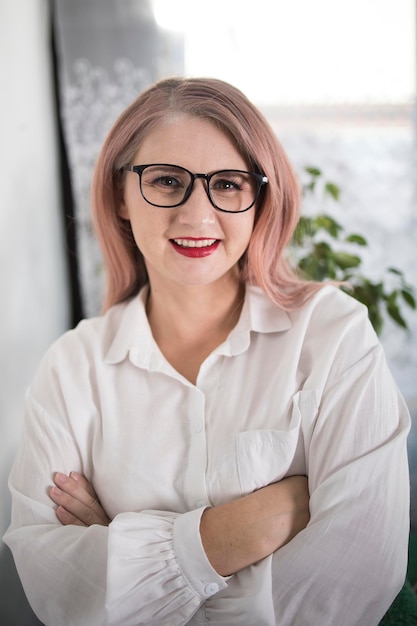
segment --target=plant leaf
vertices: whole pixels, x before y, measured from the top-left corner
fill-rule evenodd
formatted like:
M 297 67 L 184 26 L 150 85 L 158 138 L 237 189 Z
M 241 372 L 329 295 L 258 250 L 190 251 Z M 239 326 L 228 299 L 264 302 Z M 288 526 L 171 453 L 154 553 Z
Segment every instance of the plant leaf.
M 388 272 L 393 273 L 399 276 L 403 277 L 403 272 L 395 268 L 391 267 L 390 266 L 387 270 Z
M 407 324 L 402 316 L 400 312 L 400 310 L 396 302 L 392 302 L 388 301 L 387 306 L 387 310 L 391 318 L 399 325 L 404 328 L 408 328 Z
M 304 185 L 303 189 L 303 193 L 306 194 L 306 192 L 311 192 L 311 194 L 314 190 L 316 185 L 316 181 L 314 179 L 309 183 Z
M 362 262 L 361 257 L 344 252 L 334 252 L 333 258 L 338 267 L 342 269 L 346 269 L 354 267 L 358 267 Z
M 383 325 L 383 319 L 377 307 L 373 308 L 368 308 L 368 316 L 375 331 L 377 335 L 380 335 L 382 331 Z
M 326 194 L 327 192 L 334 200 L 338 201 L 340 196 L 340 188 L 335 184 L 331 182 L 327 182 L 324 189 Z
M 323 229 L 330 234 L 333 238 L 337 238 L 339 233 L 342 229 L 342 226 L 338 222 L 328 215 L 324 214 L 320 214 L 314 219 L 314 223 L 318 229 Z
M 315 167 L 307 167 L 305 168 L 306 172 L 315 177 L 321 176 L 322 173 L 321 170 Z
M 358 245 L 363 246 L 367 246 L 368 244 L 367 240 L 361 235 L 357 234 L 352 234 L 348 236 L 345 239 L 346 242 L 356 243 Z
M 416 309 L 417 304 L 415 299 L 412 293 L 411 292 L 405 289 L 401 289 L 401 294 L 405 302 L 414 310 Z
M 315 235 L 316 229 L 313 219 L 305 216 L 301 216 L 294 231 L 293 236 L 293 243 L 301 248 L 305 243 L 305 239 L 309 240 Z

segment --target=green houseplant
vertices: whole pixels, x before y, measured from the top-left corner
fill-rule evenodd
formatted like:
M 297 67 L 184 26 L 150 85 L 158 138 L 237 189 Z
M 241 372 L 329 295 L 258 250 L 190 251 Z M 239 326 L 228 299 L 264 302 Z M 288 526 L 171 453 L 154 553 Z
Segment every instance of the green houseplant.
M 380 280 L 372 280 L 363 273 L 363 261 L 360 255 L 361 248 L 368 246 L 368 242 L 363 235 L 355 233 L 346 233 L 345 228 L 331 216 L 323 211 L 311 216 L 302 215 L 294 234 L 291 249 L 300 274 L 307 278 L 320 281 L 328 279 L 340 282 L 342 289 L 367 306 L 370 320 L 378 335 L 382 332 L 386 313 L 396 324 L 404 329 L 408 328 L 403 312 L 403 306 L 416 310 L 416 298 L 413 286 L 407 282 L 402 271 L 393 267 L 387 268 Z M 314 167 L 305 167 L 309 180 L 303 185 L 303 195 L 317 194 L 321 188 L 324 198 L 330 197 L 337 202 L 340 197 L 340 188 L 334 183 L 324 180 L 321 170 Z

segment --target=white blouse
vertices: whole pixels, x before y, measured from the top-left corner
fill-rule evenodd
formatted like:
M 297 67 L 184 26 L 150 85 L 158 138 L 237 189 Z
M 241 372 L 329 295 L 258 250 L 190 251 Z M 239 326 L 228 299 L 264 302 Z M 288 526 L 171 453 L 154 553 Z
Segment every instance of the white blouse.
M 144 307 L 147 288 L 127 304 L 116 305 L 106 315 L 82 322 L 49 349 L 28 392 L 23 440 L 9 479 L 13 502 L 12 521 L 4 539 L 13 552 L 22 583 L 34 611 L 46 626 L 228 625 L 334 626 L 377 625 L 400 589 L 405 578 L 409 521 L 409 490 L 406 439 L 410 423 L 408 412 L 386 365 L 382 348 L 369 322 L 365 307 L 334 287 L 326 286 L 297 312 L 286 313 L 274 306 L 258 288 L 249 287 L 239 322 L 229 336 L 202 364 L 196 386 L 184 379 L 163 357 L 151 334 Z M 308 474 L 311 518 L 307 527 L 276 553 L 226 579 L 218 575 L 207 560 L 199 535 L 199 519 L 205 507 L 224 503 L 292 474 Z M 108 527 L 94 525 L 88 528 L 60 525 L 46 491 L 55 472 L 82 471 L 91 481 L 112 522 Z

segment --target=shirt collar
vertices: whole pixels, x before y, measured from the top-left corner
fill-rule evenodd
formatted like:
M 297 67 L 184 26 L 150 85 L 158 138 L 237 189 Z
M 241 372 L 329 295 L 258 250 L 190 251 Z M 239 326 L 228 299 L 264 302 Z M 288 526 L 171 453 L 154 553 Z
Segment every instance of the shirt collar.
M 110 346 L 105 355 L 104 359 L 106 364 L 115 364 L 121 362 L 131 353 L 135 354 L 140 350 L 144 355 L 152 353 L 155 343 L 153 339 L 146 312 L 146 302 L 148 291 L 147 285 L 141 289 L 138 295 L 126 303 L 118 306 L 122 306 L 123 310 L 121 316 L 117 318 L 116 326 Z M 111 308 L 106 315 L 110 317 L 112 312 Z
M 117 305 L 125 307 L 118 320 L 110 346 L 105 355 L 105 363 L 110 364 L 119 363 L 129 356 L 132 362 L 152 370 L 161 368 L 161 363 L 165 361 L 152 335 L 145 309 L 148 290 L 148 285 L 141 289 L 138 295 L 124 305 Z M 287 312 L 277 307 L 262 291 L 259 287 L 247 286 L 245 300 L 239 320 L 227 339 L 215 352 L 227 356 L 232 356 L 243 352 L 250 346 L 250 332 L 265 333 L 283 332 L 290 329 L 292 325 L 290 317 Z
M 290 317 L 288 313 L 278 307 L 269 299 L 259 287 L 251 286 L 246 285 L 246 291 L 245 300 L 239 320 L 237 324 L 230 334 L 228 338 L 216 351 L 217 354 L 222 354 L 228 356 L 233 356 L 241 353 L 248 349 L 250 342 L 250 336 L 251 332 L 261 333 L 265 334 L 270 333 L 283 332 L 289 330 L 292 325 Z

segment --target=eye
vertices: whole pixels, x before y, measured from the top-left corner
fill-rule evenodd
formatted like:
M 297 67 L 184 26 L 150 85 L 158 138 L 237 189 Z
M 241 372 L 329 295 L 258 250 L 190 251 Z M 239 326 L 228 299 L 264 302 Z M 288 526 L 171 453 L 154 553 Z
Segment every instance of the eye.
M 166 175 L 162 175 L 158 177 L 155 177 L 152 184 L 167 187 L 174 188 L 181 187 L 182 185 L 181 181 L 180 181 L 172 176 Z
M 211 191 L 229 193 L 235 192 L 235 193 L 244 191 L 250 187 L 250 176 L 244 173 L 235 171 L 223 171 L 216 174 L 211 180 Z
M 159 166 L 152 166 L 144 169 L 142 176 L 142 184 L 148 187 L 152 187 L 156 190 L 167 193 L 170 192 L 176 192 L 187 187 L 189 183 L 189 177 L 187 173 L 181 170 L 177 170 L 174 168 Z
M 183 186 L 183 181 L 180 176 L 167 172 L 159 171 L 146 171 L 144 174 L 144 182 L 148 185 L 158 186 L 175 189 Z
M 213 186 L 216 190 L 221 191 L 235 190 L 239 190 L 241 187 L 236 181 L 229 179 L 218 179 Z

